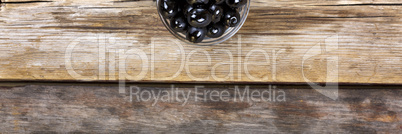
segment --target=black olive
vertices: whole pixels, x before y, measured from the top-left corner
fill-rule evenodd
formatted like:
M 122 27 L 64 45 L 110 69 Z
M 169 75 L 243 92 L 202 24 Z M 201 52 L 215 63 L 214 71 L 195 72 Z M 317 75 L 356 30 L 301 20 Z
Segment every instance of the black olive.
M 226 0 L 226 4 L 233 8 L 242 7 L 240 6 L 246 5 L 247 1 L 248 0 Z
M 177 32 L 185 32 L 187 30 L 188 24 L 186 19 L 180 14 L 181 15 L 176 15 L 176 17 L 172 18 L 170 21 L 170 25 L 173 30 Z
M 233 27 L 237 26 L 240 22 L 240 17 L 239 13 L 235 10 L 228 10 L 230 11 L 226 11 L 223 17 L 223 22 L 226 26 Z
M 224 11 L 222 7 L 215 5 L 211 5 L 209 9 L 209 11 L 210 11 L 212 15 L 212 20 L 210 20 L 214 23 L 216 23 L 220 21 L 223 15 Z
M 212 24 L 207 27 L 207 36 L 211 38 L 217 38 L 223 35 L 226 29 L 226 28 L 223 24 L 219 23 L 215 23 L 217 24 Z
M 188 4 L 184 6 L 183 13 L 186 18 L 188 14 L 188 13 L 195 8 L 191 5 Z
M 187 3 L 191 5 L 200 4 L 208 4 L 209 2 L 209 0 L 187 0 Z
M 189 12 L 187 16 L 187 20 L 190 25 L 194 27 L 204 27 L 210 24 L 212 20 L 212 16 L 208 10 L 200 8 L 195 8 Z
M 205 27 L 204 28 L 190 27 L 188 29 L 188 34 L 187 32 L 186 38 L 187 40 L 194 43 L 198 43 L 202 42 L 203 38 L 204 39 L 206 35 L 206 31 L 207 31 Z
M 164 0 L 159 4 L 161 4 L 160 7 L 161 7 L 160 9 L 162 14 L 165 18 L 169 18 L 169 19 L 175 16 L 180 10 L 180 9 L 177 5 L 176 7 L 176 3 L 174 2 L 171 1 L 173 0 Z

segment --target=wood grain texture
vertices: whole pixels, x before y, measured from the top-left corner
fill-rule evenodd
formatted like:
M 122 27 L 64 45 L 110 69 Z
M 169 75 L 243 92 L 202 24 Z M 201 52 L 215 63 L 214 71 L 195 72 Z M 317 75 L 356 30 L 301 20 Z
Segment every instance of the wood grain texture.
M 12 0 L 2 0 L 0 12 L 0 80 L 68 81 L 72 80 L 85 81 L 117 81 L 123 69 L 134 77 L 127 77 L 129 81 L 144 82 L 218 82 L 286 82 L 304 83 L 307 79 L 313 82 L 365 83 L 402 84 L 402 9 L 400 0 L 300 0 L 285 1 L 273 0 L 252 0 L 250 13 L 246 22 L 238 34 L 229 40 L 221 44 L 213 46 L 195 46 L 185 44 L 177 40 L 165 29 L 160 21 L 153 1 L 72 0 L 33 1 Z M 143 52 L 146 59 L 133 55 L 126 59 L 120 55 L 129 50 L 136 52 Z M 339 78 L 329 80 L 326 72 L 338 74 Z M 65 59 L 71 63 L 71 67 L 77 75 L 72 75 L 68 71 L 69 66 Z M 69 54 L 68 47 L 76 45 Z M 139 75 L 141 71 L 145 72 L 144 76 Z M 71 53 L 71 59 L 65 57 Z M 254 62 L 266 62 L 259 65 Z M 303 60 L 307 55 L 312 57 Z M 267 52 L 265 56 L 261 51 Z M 335 57 L 337 64 L 333 63 Z M 119 65 L 124 62 L 124 66 Z
M 386 89 L 381 87 L 357 89 L 345 87 L 339 90 L 340 96 L 336 102 L 311 89 L 299 87 L 284 87 L 278 86 L 276 90 L 283 90 L 286 94 L 286 101 L 280 102 L 208 102 L 200 101 L 196 102 L 192 99 L 184 106 L 178 102 L 167 103 L 160 102 L 154 105 L 150 102 L 129 102 L 129 94 L 119 94 L 117 86 L 81 85 L 51 85 L 27 85 L 12 87 L 0 87 L 0 133 L 32 133 L 36 134 L 53 133 L 315 133 L 319 134 L 326 133 L 333 133 L 396 134 L 402 132 L 402 123 L 401 119 L 402 113 L 402 89 Z M 170 91 L 170 85 L 162 85 L 158 86 L 150 85 L 153 87 L 145 86 L 139 86 L 144 91 Z M 199 90 L 214 90 L 218 91 L 227 90 L 233 91 L 233 86 L 206 87 Z M 178 91 L 194 91 L 194 85 L 182 87 L 176 84 Z M 266 90 L 268 87 L 250 87 L 250 90 Z M 189 96 L 194 99 L 194 93 Z

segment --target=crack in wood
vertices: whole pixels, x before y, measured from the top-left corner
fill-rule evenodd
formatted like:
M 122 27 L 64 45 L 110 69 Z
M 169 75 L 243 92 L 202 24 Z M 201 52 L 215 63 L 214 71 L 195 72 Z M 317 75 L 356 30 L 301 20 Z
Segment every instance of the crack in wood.
M 352 16 L 350 17 L 302 17 L 305 18 L 373 18 L 388 17 L 396 17 L 394 16 Z
M 402 3 L 364 3 L 362 4 L 344 4 L 328 5 L 313 5 L 316 6 L 402 6 Z
M 117 9 L 130 8 L 135 8 L 133 7 L 80 7 L 80 9 Z
M 22 4 L 37 3 L 42 3 L 51 2 L 55 2 L 53 1 L 22 1 L 8 2 L 4 2 L 0 1 L 1 4 Z

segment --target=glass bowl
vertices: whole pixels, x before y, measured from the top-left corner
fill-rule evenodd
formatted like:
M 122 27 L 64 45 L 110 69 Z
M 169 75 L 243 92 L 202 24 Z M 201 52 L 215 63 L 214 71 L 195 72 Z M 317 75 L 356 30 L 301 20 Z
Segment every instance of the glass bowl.
M 227 28 L 223 35 L 217 38 L 210 38 L 206 36 L 205 37 L 202 41 L 203 42 L 195 43 L 191 42 L 186 39 L 186 34 L 181 32 L 177 32 L 173 30 L 170 26 L 170 21 L 169 19 L 164 17 L 161 12 L 161 5 L 164 0 L 158 0 L 156 1 L 158 14 L 159 15 L 162 22 L 168 31 L 177 38 L 186 43 L 194 45 L 203 45 L 201 46 L 213 45 L 221 43 L 227 40 L 236 34 L 238 31 L 242 26 L 246 20 L 247 16 L 249 12 L 250 6 L 250 0 L 246 0 L 247 2 L 244 6 L 237 8 L 237 11 L 239 11 L 240 19 L 239 23 L 234 27 L 225 27 Z M 178 0 L 176 1 L 180 1 L 182 0 Z

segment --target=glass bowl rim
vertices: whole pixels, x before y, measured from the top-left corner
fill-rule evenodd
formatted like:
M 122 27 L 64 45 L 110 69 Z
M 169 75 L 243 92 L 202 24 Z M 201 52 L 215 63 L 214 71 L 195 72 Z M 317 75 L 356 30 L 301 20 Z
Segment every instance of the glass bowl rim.
M 159 2 L 163 1 L 161 0 L 156 0 L 157 11 L 160 18 L 160 19 L 167 30 L 173 35 L 180 40 L 188 44 L 192 45 L 203 46 L 207 46 L 216 45 L 221 43 L 229 39 L 237 33 L 241 28 L 245 22 L 249 13 L 251 0 L 247 0 L 247 4 L 245 5 L 244 6 L 242 10 L 243 10 L 241 14 L 240 13 L 241 19 L 240 23 L 236 26 L 234 27 L 230 27 L 226 30 L 224 35 L 218 38 L 214 38 L 214 40 L 206 42 L 203 41 L 199 43 L 194 43 L 189 41 L 181 36 L 176 32 L 171 29 L 169 25 L 171 23 L 167 22 L 167 18 L 164 18 L 160 12 L 159 13 L 160 9 Z

